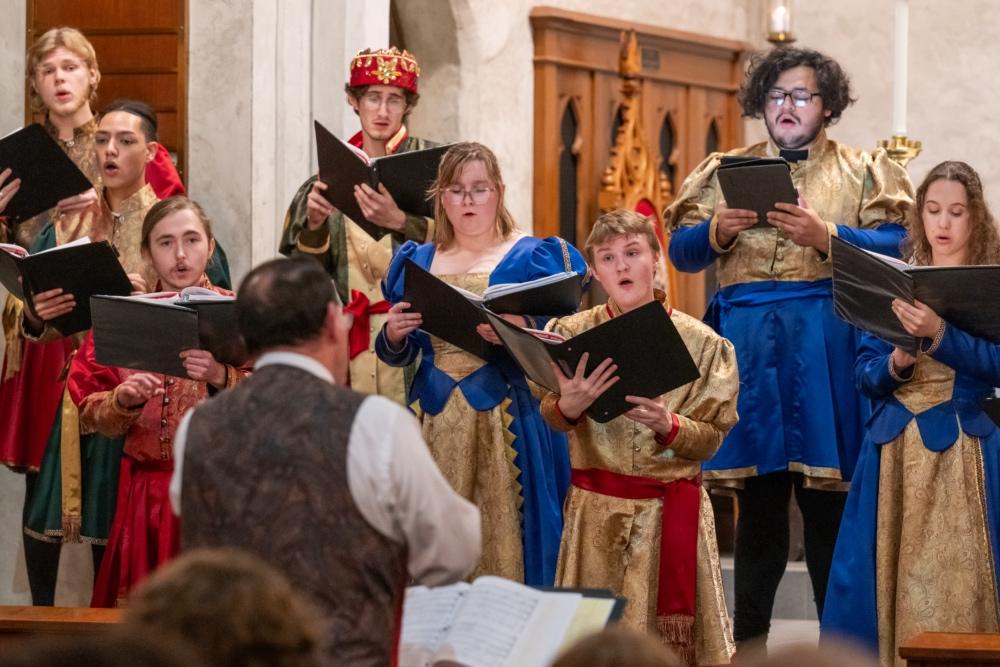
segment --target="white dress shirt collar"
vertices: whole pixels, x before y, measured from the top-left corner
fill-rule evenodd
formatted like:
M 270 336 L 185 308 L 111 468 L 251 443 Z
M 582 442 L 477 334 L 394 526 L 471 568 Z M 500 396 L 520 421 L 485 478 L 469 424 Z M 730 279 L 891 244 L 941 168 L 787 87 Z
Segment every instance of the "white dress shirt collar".
M 334 379 L 330 371 L 314 358 L 298 353 L 286 351 L 272 351 L 265 353 L 259 357 L 254 366 L 255 370 L 271 365 L 283 365 L 292 366 L 308 372 L 325 381 L 335 385 Z

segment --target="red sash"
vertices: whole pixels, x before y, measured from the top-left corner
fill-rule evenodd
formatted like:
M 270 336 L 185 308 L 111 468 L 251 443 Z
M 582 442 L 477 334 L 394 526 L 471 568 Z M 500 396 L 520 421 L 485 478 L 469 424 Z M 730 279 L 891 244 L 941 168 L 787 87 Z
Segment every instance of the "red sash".
M 681 615 L 693 617 L 695 613 L 695 590 L 701 477 L 664 482 L 648 478 L 621 474 L 601 469 L 572 469 L 571 482 L 576 487 L 599 494 L 626 499 L 650 499 L 661 498 L 663 502 L 659 569 L 656 612 L 658 617 Z
M 388 301 L 382 300 L 372 304 L 366 295 L 357 290 L 351 290 L 351 302 L 344 307 L 344 312 L 353 315 L 353 322 L 349 334 L 349 342 L 350 358 L 353 359 L 362 352 L 368 349 L 371 341 L 370 322 L 371 315 L 387 313 L 390 307 Z

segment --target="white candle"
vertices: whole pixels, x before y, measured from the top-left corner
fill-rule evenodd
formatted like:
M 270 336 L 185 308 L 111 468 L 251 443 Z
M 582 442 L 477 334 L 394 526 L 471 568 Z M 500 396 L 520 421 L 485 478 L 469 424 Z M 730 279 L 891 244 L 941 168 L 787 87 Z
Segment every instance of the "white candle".
M 895 11 L 894 68 L 893 93 L 893 135 L 906 136 L 907 94 L 908 8 L 908 0 L 896 0 Z
M 790 32 L 788 9 L 783 5 L 777 5 L 772 11 L 770 19 L 770 32 L 773 34 L 781 34 Z

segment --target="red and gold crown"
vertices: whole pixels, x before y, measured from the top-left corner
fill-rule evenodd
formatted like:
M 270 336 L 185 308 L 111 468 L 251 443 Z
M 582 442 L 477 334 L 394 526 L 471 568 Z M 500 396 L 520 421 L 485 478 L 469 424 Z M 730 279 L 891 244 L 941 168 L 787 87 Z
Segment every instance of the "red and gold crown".
M 374 85 L 390 85 L 415 93 L 417 92 L 417 81 L 420 74 L 420 68 L 414 56 L 406 50 L 401 51 L 394 46 L 387 49 L 363 49 L 350 62 L 350 86 L 355 87 Z

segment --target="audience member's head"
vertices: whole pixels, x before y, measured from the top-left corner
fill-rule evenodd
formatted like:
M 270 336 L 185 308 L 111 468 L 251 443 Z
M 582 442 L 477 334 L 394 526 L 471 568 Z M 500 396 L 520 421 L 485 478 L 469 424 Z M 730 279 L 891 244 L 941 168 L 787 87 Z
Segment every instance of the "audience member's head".
M 682 663 L 669 649 L 660 642 L 649 636 L 620 626 L 613 626 L 582 639 L 573 645 L 557 658 L 551 667 L 681 667 Z
M 291 349 L 316 352 L 328 367 L 335 366 L 334 374 L 339 381 L 347 352 L 347 335 L 351 319 L 343 314 L 342 307 L 335 285 L 319 263 L 310 258 L 273 259 L 256 267 L 244 278 L 237 293 L 236 308 L 238 321 L 250 355 L 255 357 L 270 350 Z
M 294 590 L 285 576 L 254 556 L 232 549 L 212 549 L 187 552 L 158 570 L 143 583 L 130 600 L 124 619 L 124 628 L 150 637 L 171 636 L 182 637 L 201 652 L 208 664 L 217 667 L 249 666 L 254 667 L 307 667 L 318 664 L 317 654 L 322 642 L 322 631 L 316 612 Z
M 82 665 L 89 667 L 196 667 L 207 665 L 185 642 L 173 637 L 158 637 L 141 636 L 126 632 L 116 631 L 85 636 L 39 637 L 18 648 L 6 651 L 0 657 L 0 667 L 78 667 Z
M 875 657 L 849 645 L 836 642 L 824 641 L 821 647 L 804 644 L 791 644 L 769 651 L 768 655 L 740 663 L 741 667 L 875 667 L 879 664 Z

